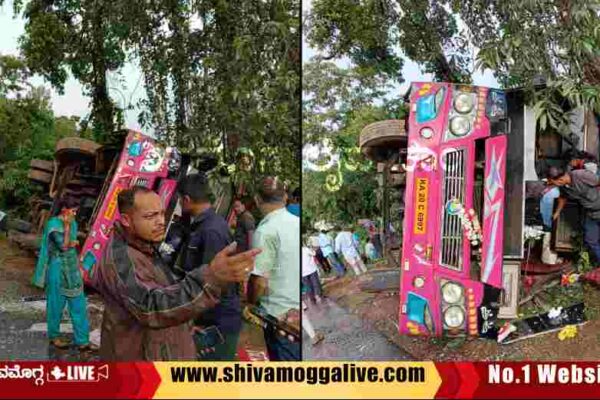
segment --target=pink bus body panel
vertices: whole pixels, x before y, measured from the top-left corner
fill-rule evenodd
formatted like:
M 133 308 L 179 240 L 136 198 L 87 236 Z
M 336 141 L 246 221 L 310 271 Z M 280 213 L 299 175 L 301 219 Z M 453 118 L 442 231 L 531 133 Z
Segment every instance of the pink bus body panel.
M 80 254 L 80 268 L 86 281 L 100 260 L 111 235 L 114 222 L 119 219 L 117 200 L 119 192 L 133 186 L 154 187 L 157 180 L 161 180 L 157 191 L 166 207 L 175 191 L 178 182 L 173 179 L 167 179 L 169 169 L 170 151 L 157 144 L 154 139 L 134 131 L 130 131 L 126 139 L 125 144 L 120 156 L 117 167 L 101 206 Z
M 446 83 L 413 83 L 410 98 L 410 113 L 408 123 L 408 152 L 401 266 L 399 330 L 401 334 L 422 335 L 442 335 L 444 330 L 441 285 L 446 281 L 452 281 L 463 287 L 465 316 L 463 326 L 452 333 L 475 334 L 477 327 L 477 307 L 481 304 L 484 291 L 482 282 L 501 288 L 504 191 L 504 179 L 506 140 L 504 135 L 490 138 L 490 123 L 485 112 L 486 99 L 488 88 L 471 86 L 466 88 L 476 94 L 477 103 L 472 131 L 466 137 L 445 139 L 452 107 L 454 85 Z M 484 209 L 485 216 L 481 222 L 483 233 L 481 281 L 471 279 L 471 244 L 465 235 L 462 241 L 462 248 L 457 248 L 457 257 L 461 258 L 462 267 L 455 269 L 442 266 L 442 227 L 446 205 L 444 201 L 444 182 L 453 190 L 449 179 L 445 181 L 445 171 L 453 172 L 451 164 L 446 165 L 446 160 L 460 153 L 464 155 L 464 166 L 460 175 L 464 181 L 463 188 L 456 191 L 464 190 L 463 207 L 467 210 L 474 208 L 475 164 L 475 139 L 485 139 L 486 161 L 484 180 L 493 177 L 489 184 L 484 185 L 485 204 Z M 419 99 L 437 92 L 444 89 L 444 98 L 439 107 L 436 117 L 424 123 L 418 123 L 416 108 Z M 433 135 L 428 138 L 422 136 L 420 132 L 425 127 L 433 129 Z M 421 317 L 424 303 L 430 317 Z
M 484 190 L 484 213 L 481 281 L 496 287 L 502 287 L 503 238 L 504 204 L 505 195 L 504 191 L 507 137 L 503 135 L 492 138 L 486 142 L 486 160 Z

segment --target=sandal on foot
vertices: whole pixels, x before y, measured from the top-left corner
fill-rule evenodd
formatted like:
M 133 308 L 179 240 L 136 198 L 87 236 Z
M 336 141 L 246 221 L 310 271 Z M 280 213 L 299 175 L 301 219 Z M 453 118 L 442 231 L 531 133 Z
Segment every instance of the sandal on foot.
M 70 346 L 70 342 L 67 339 L 61 338 L 50 339 L 50 344 L 55 347 L 61 349 L 65 349 L 69 347 Z
M 323 341 L 325 337 L 323 333 L 321 332 L 317 332 L 315 336 L 312 341 L 312 345 L 314 346 Z
M 96 352 L 99 350 L 98 346 L 97 346 L 93 344 L 89 343 L 85 345 L 78 346 L 79 351 L 82 352 Z

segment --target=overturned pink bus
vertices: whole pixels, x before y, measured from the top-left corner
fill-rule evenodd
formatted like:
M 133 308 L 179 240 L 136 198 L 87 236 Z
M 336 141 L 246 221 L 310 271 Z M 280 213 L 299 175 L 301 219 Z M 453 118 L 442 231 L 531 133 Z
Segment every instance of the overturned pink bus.
M 112 232 L 114 223 L 119 217 L 117 205 L 117 197 L 122 190 L 135 186 L 142 186 L 153 189 L 161 196 L 162 202 L 167 210 L 167 219 L 169 220 L 175 207 L 177 182 L 185 175 L 189 161 L 181 156 L 177 149 L 170 147 L 165 148 L 156 142 L 153 138 L 131 130 L 127 136 L 123 149 L 119 158 L 115 159 L 112 170 L 106 180 L 91 219 L 93 223 L 88 236 L 82 247 L 80 258 L 80 268 L 85 280 L 88 281 L 101 257 Z
M 483 87 L 459 85 L 447 83 L 413 83 L 410 92 L 410 113 L 408 119 L 408 147 L 406 167 L 405 207 L 401 263 L 400 308 L 399 329 L 401 334 L 420 335 L 454 335 L 493 336 L 502 286 L 506 170 L 507 158 L 507 101 L 504 91 Z

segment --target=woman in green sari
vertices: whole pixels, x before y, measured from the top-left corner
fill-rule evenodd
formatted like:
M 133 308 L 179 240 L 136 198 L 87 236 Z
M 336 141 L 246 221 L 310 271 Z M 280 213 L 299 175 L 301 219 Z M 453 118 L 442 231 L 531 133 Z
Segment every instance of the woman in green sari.
M 60 323 L 65 305 L 68 305 L 74 332 L 74 343 L 82 351 L 88 351 L 96 349 L 89 344 L 89 324 L 87 316 L 87 303 L 83 288 L 83 279 L 78 266 L 77 239 L 76 204 L 73 199 L 68 198 L 63 200 L 59 215 L 50 218 L 45 227 L 38 260 L 32 282 L 35 286 L 45 289 L 47 298 L 47 317 L 48 337 L 52 345 L 58 348 L 69 348 L 69 342 L 60 336 Z

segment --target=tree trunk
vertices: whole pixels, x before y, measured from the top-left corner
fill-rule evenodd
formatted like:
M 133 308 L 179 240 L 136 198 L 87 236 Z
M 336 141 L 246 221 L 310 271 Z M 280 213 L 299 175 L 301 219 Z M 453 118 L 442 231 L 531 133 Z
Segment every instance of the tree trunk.
M 600 85 L 600 57 L 596 57 L 594 62 L 588 62 L 583 65 L 583 70 L 584 80 L 587 84 L 596 86 Z M 561 21 L 562 25 L 568 27 L 566 28 L 571 28 L 572 23 L 571 12 L 571 0 L 560 0 L 560 13 Z
M 93 0 L 92 13 L 92 27 L 93 33 L 92 42 L 92 65 L 93 69 L 92 88 L 92 117 L 95 129 L 99 134 L 99 138 L 103 142 L 109 139 L 114 129 L 114 108 L 108 92 L 106 75 L 108 69 L 106 64 L 105 55 L 104 38 L 105 34 L 104 30 L 105 8 L 104 2 L 100 0 Z
M 185 14 L 178 9 L 178 2 L 173 2 L 171 6 L 170 27 L 173 33 L 171 41 L 173 52 L 171 69 L 174 85 L 175 107 L 175 137 L 174 143 L 181 146 L 183 137 L 186 132 L 188 127 L 187 120 L 187 87 L 189 76 L 187 69 L 189 62 L 187 58 L 188 24 Z

